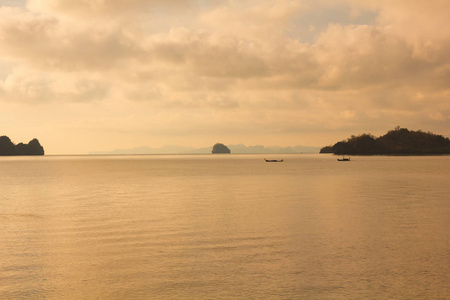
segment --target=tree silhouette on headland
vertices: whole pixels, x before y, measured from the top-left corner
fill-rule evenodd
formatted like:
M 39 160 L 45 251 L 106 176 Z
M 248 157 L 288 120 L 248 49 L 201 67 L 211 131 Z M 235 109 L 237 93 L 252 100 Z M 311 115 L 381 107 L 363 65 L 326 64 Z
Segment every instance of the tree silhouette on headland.
M 422 155 L 445 154 L 450 154 L 450 140 L 441 135 L 437 135 L 429 132 L 427 133 L 420 131 L 411 131 L 405 128 L 397 127 L 383 136 L 377 138 L 370 134 L 363 134 L 359 136 L 352 136 L 345 141 L 338 142 L 332 146 L 323 147 L 319 153 L 332 153 L 340 155 L 375 155 L 379 154 L 396 155 Z
M 228 147 L 221 143 L 216 143 L 213 147 L 212 152 L 213 154 L 217 154 L 221 153 L 224 154 L 231 153 L 230 149 Z
M 11 141 L 9 137 L 5 136 L 0 136 L 0 156 L 4 156 L 27 155 L 44 155 L 44 150 L 37 139 L 33 139 L 27 144 L 20 143 L 16 145 Z

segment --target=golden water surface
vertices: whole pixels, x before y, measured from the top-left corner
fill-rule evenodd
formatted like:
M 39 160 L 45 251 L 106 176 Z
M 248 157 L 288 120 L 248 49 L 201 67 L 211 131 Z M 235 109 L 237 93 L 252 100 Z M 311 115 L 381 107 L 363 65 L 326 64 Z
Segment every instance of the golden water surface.
M 333 155 L 278 155 L 272 159 L 284 159 L 283 163 L 266 163 L 261 155 L 230 155 L 143 156 L 78 156 L 0 157 L 0 299 L 340 299 L 450 299 L 450 156 L 422 157 L 352 157 L 351 162 L 338 162 Z

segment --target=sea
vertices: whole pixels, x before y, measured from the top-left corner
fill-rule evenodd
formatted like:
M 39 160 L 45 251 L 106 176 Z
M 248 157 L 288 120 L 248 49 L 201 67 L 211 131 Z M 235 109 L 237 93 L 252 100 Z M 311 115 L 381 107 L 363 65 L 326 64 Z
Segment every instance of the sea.
M 156 155 L 0 157 L 0 299 L 450 299 L 450 156 L 353 156 L 349 162 L 340 162 L 332 154 L 210 155 Z M 267 163 L 264 159 L 283 159 L 283 162 Z

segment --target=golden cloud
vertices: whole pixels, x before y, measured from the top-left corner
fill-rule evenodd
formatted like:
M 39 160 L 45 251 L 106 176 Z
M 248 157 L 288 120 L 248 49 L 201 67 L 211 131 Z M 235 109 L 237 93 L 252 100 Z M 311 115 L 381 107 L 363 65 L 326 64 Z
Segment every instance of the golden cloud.
M 449 128 L 450 107 L 448 101 L 450 74 L 450 32 L 444 29 L 449 26 L 450 7 L 443 1 L 341 1 L 338 6 L 334 1 L 216 1 L 205 3 L 187 0 L 171 1 L 153 0 L 109 1 L 29 0 L 26 9 L 0 7 L 0 53 L 2 60 L 16 66 L 0 80 L 0 100 L 36 103 L 55 100 L 73 102 L 108 101 L 113 104 L 139 102 L 148 110 L 161 109 L 178 117 L 170 120 L 180 126 L 189 120 L 181 112 L 197 110 L 198 118 L 206 118 L 198 126 L 226 121 L 256 131 L 252 124 L 259 124 L 264 132 L 273 127 L 286 132 L 306 131 L 312 126 L 319 128 L 354 128 L 363 123 L 391 127 L 402 123 L 439 124 L 440 128 Z M 319 11 L 324 15 L 333 10 L 335 21 L 323 26 L 323 20 L 310 20 L 307 15 Z M 371 19 L 363 22 L 366 11 L 371 11 Z M 217 113 L 216 118 L 206 117 L 213 112 Z

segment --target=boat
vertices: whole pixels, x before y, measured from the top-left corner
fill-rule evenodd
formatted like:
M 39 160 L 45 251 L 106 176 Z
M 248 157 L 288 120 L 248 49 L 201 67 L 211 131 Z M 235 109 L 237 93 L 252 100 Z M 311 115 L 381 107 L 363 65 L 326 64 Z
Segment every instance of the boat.
M 269 160 L 264 158 L 265 161 L 268 162 L 283 162 L 283 159 L 279 160 Z
M 343 156 L 343 158 L 341 159 L 336 159 L 339 161 L 350 161 L 350 157 L 347 157 L 347 158 Z

